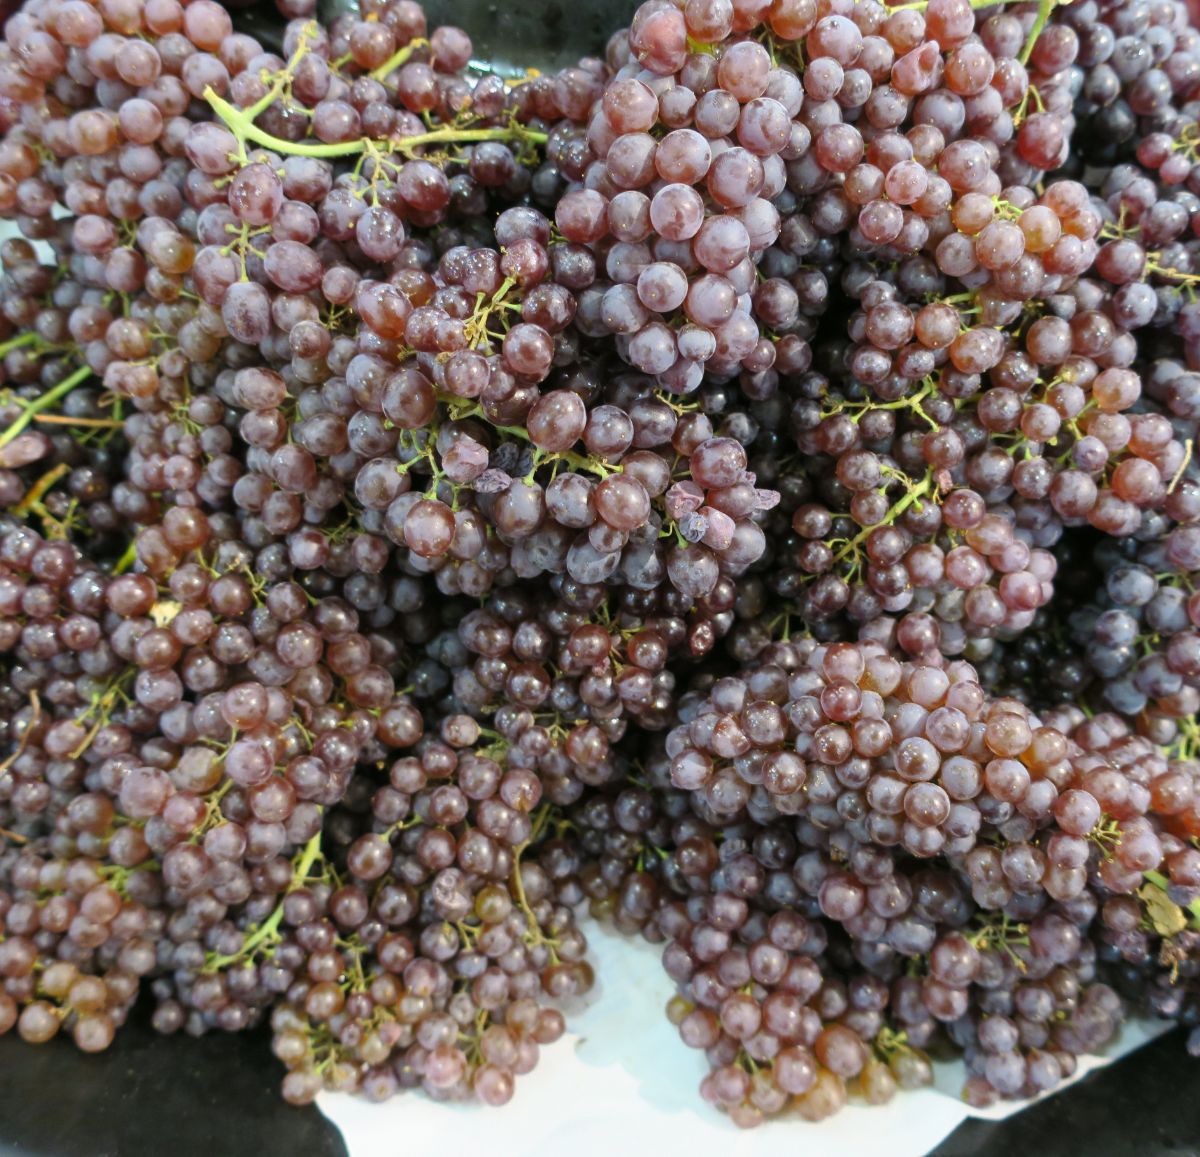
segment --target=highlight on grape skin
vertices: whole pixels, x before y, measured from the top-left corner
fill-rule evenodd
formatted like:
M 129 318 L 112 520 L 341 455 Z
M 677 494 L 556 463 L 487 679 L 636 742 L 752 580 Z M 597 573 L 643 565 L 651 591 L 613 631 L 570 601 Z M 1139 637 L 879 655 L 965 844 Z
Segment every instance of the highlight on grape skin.
M 1195 1025 L 1200 1014 L 1200 311 L 1200 40 L 1182 0 L 915 0 L 650 0 L 576 67 L 508 80 L 479 66 L 461 29 L 430 26 L 415 0 L 370 0 L 324 24 L 309 0 L 278 0 L 281 52 L 258 42 L 215 0 L 28 0 L 6 23 L 0 54 L 0 1033 L 105 1051 L 139 999 L 161 1033 L 235 1032 L 269 1022 L 286 1101 L 307 1104 L 322 1090 L 503 1104 L 568 1026 L 571 1000 L 594 985 L 585 931 L 596 920 L 660 946 L 681 1046 L 706 1053 L 699 1096 L 741 1125 L 828 1118 L 850 1099 L 877 1104 L 932 1081 L 932 1055 L 961 1056 L 972 1105 L 1051 1091 L 1138 1014 Z

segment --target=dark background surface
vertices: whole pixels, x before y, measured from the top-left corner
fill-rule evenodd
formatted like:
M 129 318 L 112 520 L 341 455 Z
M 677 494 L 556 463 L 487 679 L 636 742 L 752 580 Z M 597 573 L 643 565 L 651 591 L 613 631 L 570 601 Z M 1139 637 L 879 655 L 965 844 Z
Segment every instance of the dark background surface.
M 271 1056 L 265 1031 L 231 1037 L 216 1033 L 202 1039 L 157 1037 L 142 1017 L 134 1016 L 108 1053 L 98 1056 L 81 1055 L 65 1038 L 32 1048 L 10 1034 L 0 1039 L 0 1157 L 305 1157 L 347 1157 L 340 1135 L 314 1108 L 297 1109 L 286 1106 L 277 1093 L 282 1069 Z M 1200 1064 L 1186 1057 L 1182 1032 L 1176 1031 L 1003 1123 L 966 1121 L 930 1157 L 1200 1157 Z M 768 1124 L 768 1134 L 785 1129 L 802 1155 L 806 1123 Z M 397 1153 L 403 1152 L 402 1098 L 379 1110 L 397 1115 Z M 453 1138 L 446 1138 L 447 1152 L 454 1152 Z M 881 1138 L 879 1153 L 887 1153 L 888 1143 Z

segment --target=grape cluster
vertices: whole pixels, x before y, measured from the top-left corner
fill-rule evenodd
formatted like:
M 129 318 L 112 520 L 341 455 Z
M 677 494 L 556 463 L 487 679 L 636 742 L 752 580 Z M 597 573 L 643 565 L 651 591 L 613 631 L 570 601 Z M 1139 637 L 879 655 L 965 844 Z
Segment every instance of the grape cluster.
M 233 1032 L 268 1022 L 288 1101 L 308 1103 L 324 1088 L 501 1103 L 567 1026 L 560 1005 L 592 987 L 583 915 L 660 945 L 682 1043 L 706 1052 L 702 1097 L 747 1127 L 791 1109 L 810 1121 L 932 1081 L 931 1055 L 961 1055 L 972 1104 L 1051 1090 L 1136 1011 L 1200 1023 L 1200 304 L 1200 41 L 1181 0 L 970 3 L 966 0 L 647 0 L 597 55 L 556 73 L 505 79 L 478 66 L 462 30 L 430 27 L 415 0 L 374 0 L 324 23 L 304 0 L 279 0 L 280 40 L 264 44 L 215 0 L 25 0 L 0 49 L 0 461 L 0 1031 L 102 1051 L 140 998 L 161 1032 Z

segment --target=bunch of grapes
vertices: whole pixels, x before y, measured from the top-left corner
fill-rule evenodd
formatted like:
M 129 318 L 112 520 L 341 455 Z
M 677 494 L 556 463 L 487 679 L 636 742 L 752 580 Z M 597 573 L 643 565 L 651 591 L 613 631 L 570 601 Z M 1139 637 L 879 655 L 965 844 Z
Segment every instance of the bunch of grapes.
M 972 1104 L 1051 1090 L 1136 1012 L 1200 1022 L 1200 303 L 1200 41 L 1181 2 L 966 0 L 647 0 L 597 54 L 559 72 L 505 79 L 478 66 L 462 30 L 430 27 L 415 0 L 371 0 L 325 23 L 305 0 L 279 0 L 279 41 L 257 40 L 216 0 L 26 0 L 0 49 L 0 455 L 0 1031 L 103 1051 L 141 997 L 162 1033 L 270 1028 L 287 1100 L 305 1104 L 326 1087 L 381 1099 L 406 1089 L 500 1106 L 567 1026 L 561 1005 L 592 987 L 584 917 L 660 944 L 682 1043 L 707 1054 L 701 1096 L 747 1127 L 792 1108 L 809 1120 L 931 1082 L 931 1055 L 960 1055 Z

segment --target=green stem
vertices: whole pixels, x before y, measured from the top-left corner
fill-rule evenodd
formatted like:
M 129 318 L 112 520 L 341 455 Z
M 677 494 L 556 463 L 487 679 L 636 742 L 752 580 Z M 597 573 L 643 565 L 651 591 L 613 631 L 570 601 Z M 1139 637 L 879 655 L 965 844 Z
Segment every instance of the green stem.
M 252 955 L 262 944 L 276 937 L 284 912 L 284 902 L 281 898 L 271 914 L 243 943 L 238 952 L 228 955 L 211 957 L 206 963 L 206 971 L 214 971 Z M 318 831 L 308 841 L 296 866 L 289 892 L 302 886 L 315 861 L 320 857 L 320 845 L 322 832 Z
M 205 99 L 242 145 L 248 140 L 283 155 L 295 155 L 329 159 L 355 155 L 371 147 L 412 157 L 417 149 L 437 143 L 467 143 L 494 140 L 520 140 L 544 145 L 548 134 L 517 125 L 501 128 L 479 129 L 458 129 L 451 127 L 403 138 L 376 141 L 370 138 L 360 138 L 344 142 L 313 144 L 293 142 L 276 137 L 259 128 L 246 116 L 246 112 L 227 102 L 210 87 L 205 90 Z
M 0 358 L 13 350 L 29 345 L 38 343 L 41 339 L 40 335 L 35 332 L 30 331 L 0 344 Z
M 586 472 L 604 478 L 614 473 L 620 472 L 621 468 L 611 466 L 594 456 L 583 456 L 572 451 L 548 452 L 540 458 L 535 458 L 533 471 L 543 465 L 555 462 L 563 463 L 576 472 Z M 524 427 L 493 426 L 494 431 L 530 441 L 530 436 Z M 531 481 L 533 472 L 526 481 Z M 535 455 L 541 451 L 535 451 Z
M 839 402 L 828 410 L 822 410 L 822 416 L 827 417 L 844 412 L 853 422 L 858 423 L 865 414 L 874 411 L 892 411 L 909 409 L 936 430 L 938 425 L 927 415 L 921 403 L 935 392 L 935 386 L 931 380 L 927 380 L 917 392 L 889 402 Z
M 358 140 L 333 144 L 312 145 L 286 141 L 259 129 L 246 114 L 248 110 L 241 110 L 224 100 L 210 87 L 205 90 L 205 99 L 242 145 L 247 140 L 251 140 L 265 147 L 284 154 L 329 158 L 350 155 L 362 151 L 362 141 Z
M 1028 63 L 1034 48 L 1058 0 L 1039 0 L 1038 12 L 1019 57 L 1020 62 L 1023 66 Z
M 1184 457 L 1171 480 L 1167 490 L 1168 495 L 1173 493 L 1185 473 L 1193 455 L 1194 445 L 1194 441 L 1191 437 L 1185 440 L 1185 452 Z
M 835 554 L 833 560 L 835 564 L 842 561 L 856 550 L 873 530 L 892 523 L 906 510 L 916 502 L 928 495 L 934 482 L 931 471 L 922 480 L 911 487 L 889 510 L 881 521 L 869 527 L 865 527 L 851 540 Z
M 137 557 L 136 540 L 131 540 L 121 557 L 114 566 L 113 571 L 113 575 L 120 575 L 124 573 L 133 565 Z
M 397 51 L 393 56 L 368 74 L 371 78 L 382 81 L 392 72 L 408 61 L 416 50 L 428 46 L 429 40 L 422 38 L 417 38 Z
M 558 942 L 546 937 L 528 902 L 521 874 L 521 856 L 539 837 L 547 813 L 543 812 L 541 816 L 537 817 L 528 839 L 516 848 L 513 858 L 513 864 L 510 880 L 510 885 L 516 905 L 526 918 L 527 929 L 526 940 L 531 947 L 546 945 L 553 963 L 559 962 L 556 950 Z
M 620 471 L 620 466 L 611 466 L 594 456 L 584 456 L 571 451 L 560 451 L 548 453 L 536 460 L 534 468 L 553 462 L 561 462 L 577 472 L 586 472 L 594 474 L 602 478 Z M 518 426 L 493 425 L 492 430 L 530 443 L 531 439 L 526 428 Z M 476 406 L 463 417 L 479 416 L 488 421 L 481 407 Z
M 517 125 L 511 127 L 484 129 L 465 129 L 445 128 L 417 135 L 381 143 L 393 150 L 411 158 L 416 149 L 435 143 L 466 143 L 496 140 L 502 141 L 519 140 L 540 144 L 546 143 L 548 134 Z
M 91 376 L 93 372 L 90 367 L 85 366 L 76 371 L 56 386 L 44 393 L 32 402 L 22 403 L 25 407 L 24 411 L 0 436 L 0 447 L 7 445 L 27 427 L 35 416 L 53 405 L 77 386 Z
M 240 111 L 247 120 L 252 121 L 274 103 L 283 91 L 285 74 L 281 73 L 262 98 L 253 104 Z
M 242 111 L 243 115 L 251 122 L 277 100 L 293 77 L 296 66 L 308 50 L 309 40 L 315 38 L 319 28 L 315 21 L 309 21 L 301 31 L 297 49 L 283 70 L 275 76 L 273 83 L 269 86 L 266 93 L 256 102 Z

